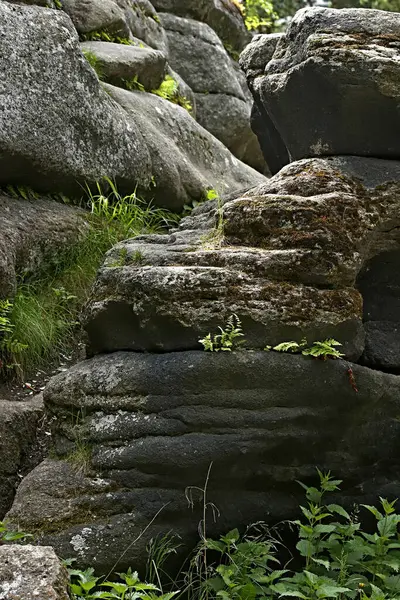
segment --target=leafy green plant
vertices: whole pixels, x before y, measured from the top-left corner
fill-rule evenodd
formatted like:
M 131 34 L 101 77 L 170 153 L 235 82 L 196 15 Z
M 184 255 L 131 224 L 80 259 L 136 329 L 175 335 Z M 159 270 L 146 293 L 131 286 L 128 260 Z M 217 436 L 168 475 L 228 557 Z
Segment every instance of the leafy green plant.
M 315 341 L 310 348 L 302 350 L 302 354 L 306 356 L 312 356 L 315 358 L 320 358 L 324 360 L 331 358 L 336 359 L 341 358 L 345 355 L 339 352 L 336 348 L 342 344 L 332 338 L 322 341 Z
M 190 113 L 193 109 L 192 105 L 188 99 L 179 93 L 179 85 L 177 81 L 171 76 L 167 74 L 164 79 L 159 88 L 150 92 L 161 97 L 173 103 L 177 104 L 182 107 Z
M 15 325 L 12 321 L 13 304 L 7 300 L 0 300 L 0 371 L 4 373 L 11 372 L 16 372 L 20 369 L 20 365 L 18 361 L 22 353 L 28 349 L 28 344 L 19 341 L 15 333 Z
M 245 0 L 244 7 L 244 16 L 246 28 L 250 31 L 255 31 L 265 29 L 269 31 L 273 28 L 273 25 L 278 16 L 275 12 L 273 3 L 269 0 Z
M 239 318 L 235 313 L 229 317 L 225 328 L 219 327 L 221 333 L 213 335 L 209 334 L 199 341 L 203 346 L 205 351 L 217 352 L 222 351 L 231 351 L 238 348 L 243 341 L 242 339 L 239 343 L 238 339 L 244 335 L 242 331 L 241 322 Z
M 277 345 L 272 348 L 274 351 L 281 352 L 285 352 L 296 353 L 301 352 L 303 348 L 307 345 L 307 341 L 304 337 L 300 343 L 298 343 L 294 341 L 284 342 Z
M 303 518 L 291 523 L 298 531 L 297 554 L 294 558 L 299 564 L 295 571 L 289 570 L 289 565 L 281 565 L 276 553 L 273 540 L 241 538 L 237 530 L 233 530 L 218 540 L 207 540 L 205 549 L 219 553 L 220 558 L 217 563 L 209 566 L 208 577 L 205 583 L 209 596 L 226 600 L 246 600 L 294 597 L 304 600 L 321 600 L 327 598 L 355 600 L 379 600 L 400 598 L 400 548 L 398 528 L 400 517 L 395 511 L 395 503 L 381 498 L 379 508 L 368 505 L 362 505 L 375 517 L 377 531 L 370 533 L 362 530 L 357 513 L 351 514 L 339 504 L 325 502 L 326 495 L 338 491 L 341 481 L 333 478 L 331 474 L 318 471 L 320 482 L 319 487 L 311 487 L 299 482 L 305 490 L 307 504 L 300 507 Z M 274 570 L 275 563 L 279 569 Z
M 91 600 L 96 598 L 100 598 L 112 600 L 170 600 L 179 592 L 174 592 L 163 594 L 161 589 L 154 584 L 140 582 L 137 572 L 133 572 L 130 568 L 126 573 L 117 573 L 120 581 L 102 581 L 102 578 L 94 576 L 94 569 L 90 568 L 84 571 L 68 568 L 71 581 L 70 588 L 74 599 L 78 600 L 85 599 Z
M 9 530 L 5 522 L 0 521 L 0 545 L 4 543 L 12 542 L 29 539 L 34 536 L 31 534 Z
M 132 78 L 133 79 L 127 80 L 123 80 L 123 82 L 126 88 L 130 91 L 136 91 L 145 92 L 145 88 L 143 84 L 138 80 L 138 76 L 137 75 Z
M 56 9 L 61 10 L 63 9 L 63 6 L 61 0 L 53 0 L 54 5 Z
M 82 49 L 82 52 L 84 56 L 90 65 L 94 70 L 98 76 L 99 80 L 102 80 L 104 76 L 103 69 L 101 63 L 101 62 L 95 53 L 91 51 L 86 49 Z
M 134 45 L 134 43 L 131 39 L 121 37 L 111 33 L 104 29 L 104 30 L 93 31 L 81 35 L 81 41 L 102 41 L 106 42 L 117 43 L 127 45 Z

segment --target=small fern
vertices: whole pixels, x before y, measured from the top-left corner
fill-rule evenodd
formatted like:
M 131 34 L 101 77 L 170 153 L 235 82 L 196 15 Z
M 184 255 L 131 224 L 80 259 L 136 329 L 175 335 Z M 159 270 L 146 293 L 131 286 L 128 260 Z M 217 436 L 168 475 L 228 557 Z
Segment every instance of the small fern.
M 324 360 L 328 358 L 338 359 L 343 357 L 345 355 L 339 351 L 334 347 L 343 345 L 334 339 L 330 338 L 323 341 L 317 341 L 313 343 L 311 347 L 303 350 L 302 354 L 306 356 L 311 356 L 316 358 L 320 358 Z
M 237 341 L 239 338 L 244 336 L 240 319 L 236 314 L 232 314 L 228 319 L 225 329 L 218 327 L 221 333 L 213 335 L 209 334 L 199 341 L 203 346 L 205 351 L 215 352 L 224 351 L 231 351 L 238 348 L 244 340 Z

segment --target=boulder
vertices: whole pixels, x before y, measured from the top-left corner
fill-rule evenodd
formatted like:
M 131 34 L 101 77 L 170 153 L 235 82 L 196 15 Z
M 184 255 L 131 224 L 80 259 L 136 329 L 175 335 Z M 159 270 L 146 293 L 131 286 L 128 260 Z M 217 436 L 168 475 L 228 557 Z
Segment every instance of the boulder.
M 68 590 L 68 574 L 66 569 L 62 564 L 51 547 L 38 547 L 31 545 L 24 546 L 16 545 L 0 546 L 0 600 L 44 600 L 69 600 L 70 596 Z
M 262 520 L 272 523 L 299 516 L 298 503 L 304 493 L 295 480 L 315 483 L 315 466 L 344 480 L 340 501 L 372 503 L 378 494 L 385 497 L 400 494 L 398 445 L 400 390 L 400 378 L 338 360 L 319 361 L 308 357 L 266 352 L 205 353 L 201 351 L 160 354 L 116 353 L 85 361 L 52 379 L 45 392 L 46 409 L 54 418 L 55 459 L 47 460 L 28 475 L 20 485 L 14 505 L 7 517 L 11 525 L 37 533 L 38 544 L 52 545 L 61 557 L 76 557 L 80 566 L 92 565 L 102 574 L 113 567 L 120 571 L 129 566 L 144 568 L 146 544 L 160 532 L 172 531 L 182 537 L 182 544 L 194 546 L 203 509 L 201 495 L 194 488 L 203 487 L 211 467 L 206 496 L 220 511 L 216 524 L 210 516 L 207 526 L 209 536 Z M 351 384 L 348 371 L 351 366 L 358 393 Z M 85 460 L 80 464 L 82 443 L 86 444 Z M 188 497 L 193 499 L 194 508 L 188 507 Z
M 24 474 L 38 464 L 42 458 L 36 442 L 36 436 L 40 420 L 44 415 L 43 398 L 40 396 L 26 401 L 13 401 L 0 399 L 0 412 L 1 416 L 0 427 L 0 521 L 11 507 L 17 486 Z
M 383 252 L 366 263 L 357 280 L 357 285 L 363 296 L 364 301 L 363 307 L 366 335 L 365 351 L 362 359 L 363 363 L 375 368 L 400 374 L 400 277 L 399 273 L 400 259 L 400 248 Z M 394 240 L 398 236 L 395 227 L 391 230 Z
M 84 211 L 72 206 L 60 203 L 45 197 L 25 198 L 13 196 L 0 192 L 0 298 L 11 299 L 15 293 L 18 277 L 22 278 L 51 268 L 57 258 L 57 254 L 65 252 L 83 236 L 87 230 L 87 224 L 84 218 Z M 24 195 L 29 194 L 29 190 L 21 190 Z
M 156 184 L 152 191 L 156 203 L 167 206 L 173 210 L 180 210 L 183 204 L 189 204 L 194 200 L 201 201 L 204 197 L 207 189 L 213 188 L 222 194 L 230 190 L 248 188 L 267 179 L 239 161 L 216 139 L 198 124 L 185 109 L 156 95 L 139 92 L 132 92 L 104 84 L 107 93 L 122 107 L 129 118 L 137 124 L 152 158 L 152 171 Z
M 242 73 L 235 62 L 229 56 L 215 32 L 208 25 L 189 19 L 181 18 L 163 12 L 160 17 L 167 34 L 168 44 L 168 59 L 172 68 L 179 73 L 195 94 L 197 110 L 196 117 L 199 123 L 222 142 L 236 157 L 262 172 L 265 165 L 258 145 L 250 127 L 250 113 L 253 102 Z
M 346 354 L 356 361 L 363 350 L 362 297 L 356 286 L 356 279 L 364 264 L 385 251 L 399 246 L 399 194 L 400 162 L 352 157 L 334 157 L 325 159 L 309 159 L 290 164 L 273 178 L 243 194 L 234 194 L 220 207 L 217 202 L 206 203 L 181 222 L 179 229 L 168 236 L 146 236 L 123 242 L 110 251 L 99 273 L 84 318 L 92 352 L 105 352 L 118 350 L 163 351 L 197 349 L 199 338 L 223 324 L 231 314 L 238 314 L 246 328 L 248 348 L 258 348 L 292 339 L 300 341 L 304 335 L 310 341 L 333 337 L 343 343 Z
M 347 9 L 339 10 L 313 7 L 300 10 L 292 20 L 284 36 L 279 43 L 273 57 L 266 65 L 264 75 L 258 78 L 258 94 L 265 109 L 285 144 L 291 160 L 326 155 L 353 155 L 383 158 L 400 159 L 400 69 L 398 41 L 400 36 L 400 14 L 368 9 Z
M 150 46 L 166 54 L 167 50 L 167 43 L 166 34 L 160 22 L 160 18 L 149 0 L 116 0 L 118 6 L 124 10 L 126 21 L 132 34 L 143 41 Z
M 62 5 L 63 9 L 70 17 L 77 31 L 81 34 L 85 34 L 91 32 L 106 31 L 122 38 L 129 38 L 130 34 L 129 28 L 127 24 L 124 12 L 114 0 L 62 0 Z
M 11 5 L 0 0 L 0 69 L 3 74 L 0 85 L 0 183 L 17 183 L 29 186 L 38 191 L 62 191 L 66 194 L 82 194 L 81 184 L 97 180 L 106 175 L 115 179 L 121 188 L 132 190 L 138 183 L 149 185 L 151 178 L 151 161 L 148 149 L 136 126 L 102 89 L 95 74 L 80 51 L 78 38 L 70 20 L 64 12 L 36 7 Z M 46 44 L 41 43 L 45 35 Z
M 158 11 L 171 13 L 179 16 L 193 19 L 207 23 L 218 35 L 230 49 L 239 53 L 248 42 L 250 38 L 250 34 L 245 27 L 243 17 L 240 10 L 236 4 L 230 0 L 153 0 L 153 5 Z
M 290 162 L 289 155 L 285 144 L 281 136 L 263 104 L 260 93 L 259 84 L 266 66 L 271 59 L 275 51 L 277 45 L 283 34 L 274 34 L 256 35 L 240 56 L 239 63 L 245 73 L 248 85 L 254 99 L 254 105 L 252 106 L 250 122 L 253 131 L 257 137 L 265 160 L 272 174 L 276 174 L 284 166 Z
M 130 82 L 135 79 L 148 91 L 151 91 L 158 88 L 164 79 L 166 72 L 166 58 L 162 53 L 154 49 L 132 45 L 128 45 L 98 41 L 90 41 L 81 44 L 81 51 L 93 54 L 96 58 L 96 67 L 100 71 L 102 80 L 116 86 L 125 87 L 129 86 Z

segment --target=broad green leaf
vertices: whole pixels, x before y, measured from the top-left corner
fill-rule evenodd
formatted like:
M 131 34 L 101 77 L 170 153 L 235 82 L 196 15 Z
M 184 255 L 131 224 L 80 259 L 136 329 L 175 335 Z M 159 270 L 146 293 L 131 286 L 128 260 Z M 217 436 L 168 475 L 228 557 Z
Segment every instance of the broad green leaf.
M 335 504 L 331 504 L 327 506 L 327 509 L 331 512 L 333 512 L 342 516 L 348 520 L 350 520 L 351 519 L 349 514 L 344 508 L 339 505 Z

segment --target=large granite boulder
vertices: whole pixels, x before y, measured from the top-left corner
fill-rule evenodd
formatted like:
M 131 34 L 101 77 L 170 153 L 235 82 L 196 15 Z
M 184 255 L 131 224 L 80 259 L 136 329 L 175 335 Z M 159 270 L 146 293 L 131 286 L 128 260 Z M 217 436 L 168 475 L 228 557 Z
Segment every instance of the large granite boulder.
M 158 88 L 164 79 L 166 72 L 166 59 L 162 52 L 151 48 L 98 41 L 89 41 L 81 44 L 81 48 L 84 53 L 90 53 L 96 57 L 96 66 L 99 70 L 103 80 L 110 84 L 122 87 L 127 87 L 132 80 L 136 79 L 148 92 Z
M 75 27 L 80 34 L 85 34 L 94 31 L 108 31 L 109 33 L 122 38 L 129 38 L 130 32 L 126 20 L 124 12 L 114 0 L 62 0 L 62 8 L 70 17 Z
M 22 477 L 42 460 L 41 450 L 37 438 L 37 433 L 40 421 L 44 416 L 43 398 L 39 396 L 25 401 L 13 401 L 0 399 L 0 412 L 1 416 L 0 425 L 0 521 L 12 504 L 16 489 Z
M 124 110 L 128 117 L 137 125 L 152 157 L 152 171 L 156 185 L 152 190 L 152 195 L 157 203 L 179 211 L 183 204 L 189 204 L 194 200 L 203 200 L 207 189 L 214 188 L 222 194 L 237 189 L 248 188 L 266 180 L 264 176 L 239 161 L 226 149 L 224 145 L 199 125 L 185 109 L 156 95 L 139 92 L 132 92 L 105 84 L 104 89 Z
M 236 189 L 261 182 L 259 174 L 239 162 L 220 144 L 194 121 L 189 124 L 189 114 L 179 107 L 153 96 L 124 96 L 125 110 L 102 88 L 95 73 L 81 53 L 76 32 L 66 14 L 61 11 L 42 8 L 12 5 L 0 0 L 0 70 L 4 73 L 0 85 L 0 183 L 19 183 L 39 191 L 62 191 L 66 194 L 82 194 L 82 186 L 107 176 L 114 179 L 121 192 L 131 193 L 138 187 L 140 192 L 147 193 L 163 206 L 179 211 L 186 204 L 203 197 L 206 188 L 213 187 L 223 192 L 229 185 Z M 193 147 L 190 160 L 179 155 L 179 164 L 172 163 L 172 156 L 163 150 L 178 143 L 182 137 L 184 145 Z M 45 35 L 47 44 L 40 43 Z
M 195 93 L 197 110 L 196 117 L 199 123 L 227 146 L 235 156 L 262 171 L 264 164 L 261 151 L 250 126 L 250 115 L 253 101 L 241 79 L 243 74 L 237 71 L 235 65 L 225 49 L 219 37 L 211 27 L 204 23 L 166 13 L 160 13 L 161 22 L 167 34 L 168 46 L 168 60 L 172 68 L 179 74 Z
M 18 183 L 29 186 L 39 191 L 60 191 L 82 195 L 80 184 L 96 180 L 108 175 L 133 190 L 137 183 L 149 184 L 151 177 L 151 160 L 149 151 L 137 127 L 100 87 L 97 77 L 80 51 L 78 37 L 70 20 L 64 12 L 37 7 L 11 5 L 0 0 L 0 70 L 2 74 L 0 86 L 0 183 Z M 41 43 L 45 36 L 46 44 Z
M 225 321 L 233 312 L 243 320 L 248 348 L 258 348 L 292 339 L 299 341 L 304 335 L 309 341 L 333 337 L 342 342 L 349 358 L 358 359 L 364 348 L 362 297 L 356 286 L 356 278 L 366 262 L 387 250 L 398 248 L 399 195 L 400 163 L 353 157 L 302 160 L 287 166 L 280 173 L 263 184 L 218 206 L 218 202 L 206 203 L 197 209 L 169 236 L 146 236 L 123 242 L 110 251 L 100 271 L 85 313 L 85 323 L 93 353 L 119 350 L 162 351 L 197 349 L 199 338 Z
M 171 13 L 179 16 L 193 19 L 207 23 L 218 35 L 228 47 L 239 53 L 249 41 L 250 35 L 245 27 L 243 17 L 237 5 L 230 0 L 153 0 L 153 5 L 158 11 Z
M 49 547 L 38 547 L 31 545 L 24 546 L 16 545 L 0 546 L 0 600 L 69 600 L 68 581 L 68 572 L 56 555 L 53 549 Z
M 257 137 L 265 160 L 272 174 L 276 174 L 284 166 L 290 161 L 288 152 L 285 144 L 281 136 L 263 104 L 260 92 L 260 84 L 266 66 L 272 58 L 278 43 L 282 37 L 281 33 L 274 34 L 262 34 L 254 36 L 251 42 L 244 50 L 240 56 L 239 63 L 245 74 L 248 87 L 252 94 L 254 99 L 254 103 L 252 107 L 250 120 L 251 128 Z
M 88 226 L 84 216 L 84 211 L 72 206 L 60 203 L 45 197 L 38 197 L 27 199 L 0 193 L 0 299 L 11 299 L 15 293 L 17 284 L 17 277 L 25 277 L 37 272 L 49 270 L 56 259 L 56 254 L 67 250 L 84 236 Z
M 400 63 L 399 58 L 400 14 L 391 12 L 365 9 L 345 9 L 305 8 L 297 13 L 277 47 L 272 59 L 265 65 L 265 74 L 258 79 L 258 93 L 263 106 L 285 144 L 291 160 L 324 155 L 353 155 L 400 159 Z
M 206 500 L 216 505 L 221 513 L 215 524 L 211 516 L 206 526 L 210 536 L 237 526 L 242 528 L 261 519 L 272 523 L 297 516 L 302 490 L 295 480 L 315 482 L 317 466 L 345 480 L 341 499 L 349 503 L 374 501 L 377 495 L 392 497 L 400 494 L 398 443 L 400 432 L 400 378 L 342 361 L 319 361 L 308 357 L 266 352 L 241 352 L 213 354 L 200 351 L 157 354 L 123 352 L 100 356 L 79 364 L 52 379 L 45 392 L 46 409 L 53 417 L 55 446 L 52 460 L 46 460 L 27 476 L 18 489 L 13 507 L 7 516 L 11 525 L 36 533 L 38 543 L 53 546 L 61 557 L 76 556 L 80 566 L 93 565 L 101 573 L 133 566 L 142 568 L 146 559 L 145 545 L 160 532 L 172 531 L 182 537 L 182 543 L 194 545 L 203 508 L 201 495 L 192 487 L 203 487 L 211 464 Z M 352 387 L 348 371 L 352 367 L 358 392 Z M 194 496 L 194 509 L 189 508 L 187 497 Z

